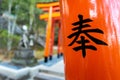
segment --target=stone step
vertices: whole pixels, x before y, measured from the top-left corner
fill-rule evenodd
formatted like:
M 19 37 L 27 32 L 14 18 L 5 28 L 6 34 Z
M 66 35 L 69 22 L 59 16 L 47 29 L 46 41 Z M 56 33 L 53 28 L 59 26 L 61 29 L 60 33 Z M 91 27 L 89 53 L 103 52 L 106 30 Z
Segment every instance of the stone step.
M 42 72 L 41 72 L 33 78 L 35 79 L 33 80 L 65 80 L 64 77 L 59 76 L 48 73 Z
M 40 69 L 40 73 L 44 73 L 53 75 L 61 77 L 64 77 L 64 73 L 59 72 L 50 70 L 46 70 L 42 69 L 41 71 Z

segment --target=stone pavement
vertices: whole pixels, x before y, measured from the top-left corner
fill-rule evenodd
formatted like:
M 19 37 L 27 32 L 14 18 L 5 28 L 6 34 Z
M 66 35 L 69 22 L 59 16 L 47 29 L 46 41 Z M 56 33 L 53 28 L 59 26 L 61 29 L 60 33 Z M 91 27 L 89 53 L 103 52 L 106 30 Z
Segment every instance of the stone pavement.
M 49 63 L 41 64 L 40 67 L 40 71 L 38 75 L 35 75 L 37 76 L 33 79 L 38 80 L 65 80 L 64 77 L 64 63 L 62 58 L 60 59 L 54 58 L 53 60 L 48 62 Z
M 0 80 L 7 80 L 5 79 L 10 80 L 65 80 L 64 77 L 64 68 L 63 57 L 57 58 L 57 56 L 54 56 L 52 60 L 51 60 L 46 63 L 44 63 L 44 60 L 40 60 L 38 64 L 36 66 L 30 67 L 21 67 L 16 65 L 16 66 L 11 64 L 11 63 L 8 62 L 7 64 L 6 62 L 0 63 Z

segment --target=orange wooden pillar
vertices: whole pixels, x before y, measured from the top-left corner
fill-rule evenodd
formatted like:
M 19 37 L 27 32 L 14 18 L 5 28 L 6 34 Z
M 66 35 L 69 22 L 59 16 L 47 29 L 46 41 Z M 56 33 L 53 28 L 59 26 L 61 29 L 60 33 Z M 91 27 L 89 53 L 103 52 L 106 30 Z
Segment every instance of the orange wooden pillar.
M 49 56 L 49 60 L 52 60 L 53 52 L 54 40 L 54 28 L 55 28 L 54 24 L 54 20 L 52 20 L 52 29 L 51 30 L 52 34 L 51 32 L 50 44 L 50 49 Z
M 46 34 L 46 38 L 45 51 L 45 62 L 49 61 L 48 60 L 50 49 L 50 43 L 51 37 L 52 31 L 51 33 L 52 25 L 52 7 L 50 7 L 49 10 L 49 16 L 47 25 Z
M 63 55 L 62 48 L 62 35 L 61 24 L 59 22 L 59 26 L 58 37 L 58 52 L 57 56 L 58 58 Z
M 48 21 L 46 32 L 47 32 L 46 35 L 46 39 L 45 54 L 45 62 L 49 61 L 48 60 L 48 58 L 49 56 L 51 61 L 52 57 L 53 50 L 54 38 L 54 26 L 52 25 L 54 25 L 53 21 L 54 23 L 54 18 L 59 18 L 60 17 L 60 13 L 59 10 L 60 10 L 59 6 L 59 2 L 55 2 L 51 3 L 39 3 L 37 4 L 37 8 L 42 8 L 44 12 L 48 12 L 42 15 L 40 15 L 40 19 L 47 19 L 48 20 L 47 23 Z
M 66 79 L 64 80 L 120 80 L 120 4 L 120 0 L 73 0 L 75 1 L 67 0 L 60 0 L 61 2 L 62 23 L 63 27 L 62 28 L 63 44 L 63 48 L 65 64 L 65 75 Z

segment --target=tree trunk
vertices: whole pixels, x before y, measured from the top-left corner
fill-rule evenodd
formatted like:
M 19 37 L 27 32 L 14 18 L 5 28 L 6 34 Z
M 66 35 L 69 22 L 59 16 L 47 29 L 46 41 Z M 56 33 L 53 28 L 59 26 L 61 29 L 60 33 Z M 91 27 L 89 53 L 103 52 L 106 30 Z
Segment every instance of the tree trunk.
M 35 4 L 35 0 L 31 0 L 30 3 L 30 17 L 29 26 L 29 30 L 32 30 L 32 27 L 34 19 L 34 10 Z

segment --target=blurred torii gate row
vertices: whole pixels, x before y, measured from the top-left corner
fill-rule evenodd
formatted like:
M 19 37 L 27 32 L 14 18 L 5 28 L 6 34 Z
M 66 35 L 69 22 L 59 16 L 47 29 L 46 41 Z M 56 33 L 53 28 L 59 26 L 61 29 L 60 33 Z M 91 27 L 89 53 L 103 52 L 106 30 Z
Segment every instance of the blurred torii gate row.
M 38 8 L 42 9 L 45 13 L 40 15 L 39 18 L 44 20 L 47 21 L 46 32 L 46 42 L 45 46 L 44 61 L 47 62 L 49 58 L 51 61 L 52 59 L 52 54 L 53 56 L 52 52 L 53 54 L 54 39 L 54 29 L 56 24 L 57 24 L 59 28 L 58 35 L 58 55 L 57 53 L 58 58 L 62 55 L 62 51 L 61 42 L 62 41 L 61 36 L 61 31 L 60 16 L 60 11 L 59 2 L 51 2 L 49 3 L 38 3 L 36 4 L 37 8 Z

